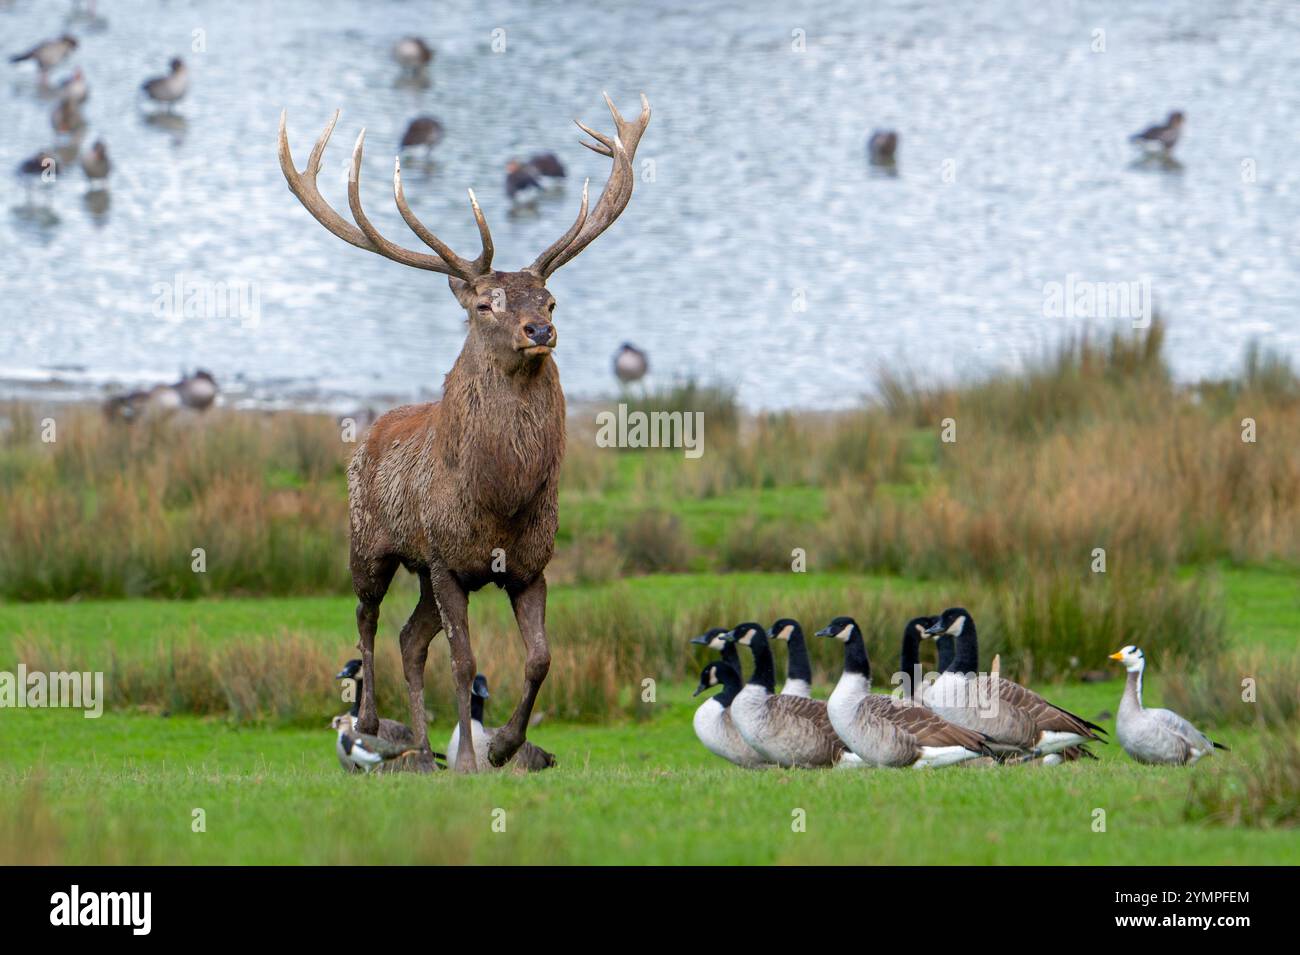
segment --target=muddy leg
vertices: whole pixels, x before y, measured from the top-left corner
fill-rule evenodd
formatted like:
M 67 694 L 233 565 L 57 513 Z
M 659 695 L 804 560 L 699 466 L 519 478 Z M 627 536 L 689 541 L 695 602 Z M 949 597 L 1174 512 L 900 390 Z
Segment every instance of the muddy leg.
M 400 642 L 404 674 L 407 682 L 410 725 L 419 748 L 428 750 L 427 723 L 424 702 L 424 674 L 429 644 L 442 628 L 437 604 L 428 571 L 421 571 L 419 576 L 420 588 L 419 602 L 401 631 Z
M 396 562 L 364 560 L 353 554 L 352 562 L 354 588 L 359 600 L 356 612 L 359 640 L 357 645 L 362 657 L 362 697 L 358 719 L 359 732 L 374 734 L 378 731 L 378 717 L 375 699 L 375 680 L 373 655 L 380 605 L 386 593 L 396 569 Z
M 441 620 L 449 642 L 451 666 L 456 689 L 461 744 L 459 748 L 455 770 L 470 773 L 477 770 L 471 725 L 470 704 L 471 687 L 476 673 L 476 664 L 470 644 L 468 628 L 468 596 L 458 583 L 444 571 L 433 571 L 431 582 Z
M 494 735 L 489 751 L 489 758 L 494 766 L 504 765 L 515 753 L 525 740 L 527 727 L 537 695 L 549 669 L 550 655 L 544 622 L 547 588 L 544 576 L 540 575 L 521 592 L 510 594 L 516 619 L 526 650 L 525 685 L 523 695 L 508 723 Z

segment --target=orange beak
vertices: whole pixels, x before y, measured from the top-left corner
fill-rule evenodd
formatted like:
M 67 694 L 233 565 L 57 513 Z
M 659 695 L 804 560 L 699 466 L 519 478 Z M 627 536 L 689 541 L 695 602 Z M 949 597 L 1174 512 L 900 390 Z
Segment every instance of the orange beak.
M 1107 658 L 1118 661 L 1122 661 L 1124 656 L 1121 650 L 1111 654 Z

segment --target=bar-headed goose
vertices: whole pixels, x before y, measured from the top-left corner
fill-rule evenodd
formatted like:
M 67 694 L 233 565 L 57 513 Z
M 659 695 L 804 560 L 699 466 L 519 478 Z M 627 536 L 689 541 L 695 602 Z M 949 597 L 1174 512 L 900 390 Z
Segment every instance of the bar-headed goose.
M 410 755 L 420 755 L 420 749 L 387 741 L 379 737 L 355 732 L 350 715 L 340 715 L 333 718 L 330 727 L 338 732 L 336 747 L 342 763 L 346 758 L 345 769 L 370 772 L 380 765 Z
M 491 696 L 484 674 L 477 674 L 471 687 L 471 732 L 477 772 L 488 772 L 497 769 L 491 763 L 488 755 L 492 738 L 499 731 L 500 727 L 485 727 L 483 721 L 485 701 Z M 534 772 L 555 766 L 555 756 L 526 740 L 519 750 L 505 765 Z M 460 743 L 459 721 L 453 730 L 448 744 L 447 757 L 448 766 L 455 766 Z
M 735 764 L 748 768 L 756 768 L 767 764 L 766 760 L 744 740 L 731 719 L 729 707 L 742 688 L 741 676 L 734 666 L 722 661 L 712 661 L 703 669 L 698 687 L 693 695 L 697 696 L 716 686 L 723 686 L 722 692 L 705 700 L 694 713 L 693 724 L 696 735 L 709 751 Z
M 870 662 L 861 630 L 852 618 L 840 616 L 816 634 L 836 639 L 844 644 L 844 670 L 827 704 L 829 719 L 838 736 L 852 751 L 869 765 L 892 767 L 913 766 L 919 768 L 948 765 L 990 754 L 983 734 L 952 724 L 921 704 L 871 692 Z
M 1106 732 L 1103 728 L 1052 704 L 1037 693 L 998 675 L 978 673 L 978 637 L 973 619 L 965 608 L 955 607 L 944 611 L 937 622 L 926 630 L 925 636 L 951 635 L 955 640 L 955 657 L 930 687 L 925 688 L 923 702 L 950 722 L 984 733 L 995 751 L 1004 756 L 1019 755 L 1033 758 L 1057 752 L 1091 740 L 1102 741 L 1095 731 Z
M 781 695 L 811 698 L 812 670 L 803 632 L 799 623 L 793 619 L 783 618 L 775 622 L 768 632 L 769 639 L 787 642 L 788 647 L 786 679 L 781 691 Z
M 749 680 L 732 702 L 730 708 L 732 720 L 746 742 L 769 761 L 785 767 L 823 767 L 837 765 L 848 753 L 848 749 L 836 734 L 831 724 L 823 701 L 791 696 L 779 696 L 774 693 L 775 673 L 773 658 L 766 631 L 755 622 L 739 624 L 727 635 L 728 639 L 750 648 L 754 659 L 754 668 Z
M 1184 718 L 1168 709 L 1143 707 L 1142 693 L 1145 658 L 1143 652 L 1135 646 L 1129 645 L 1110 655 L 1110 659 L 1122 662 L 1127 670 L 1126 685 L 1116 718 L 1116 734 L 1125 752 L 1138 762 L 1149 764 L 1193 764 L 1216 749 L 1228 750 L 1225 746 L 1213 741 Z
M 712 628 L 705 633 L 691 639 L 691 643 L 719 651 L 723 662 L 733 667 L 743 684 L 743 671 L 739 655 L 735 643 L 727 640 L 726 636 L 729 632 L 728 628 Z

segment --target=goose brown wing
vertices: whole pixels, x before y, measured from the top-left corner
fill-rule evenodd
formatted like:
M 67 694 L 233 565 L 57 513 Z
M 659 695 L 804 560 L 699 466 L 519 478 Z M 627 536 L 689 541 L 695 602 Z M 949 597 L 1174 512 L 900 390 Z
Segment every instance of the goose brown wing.
M 831 724 L 825 701 L 815 699 L 790 696 L 774 695 L 768 697 L 769 703 L 779 718 L 788 718 L 807 722 L 818 736 L 831 746 L 832 761 L 836 761 L 849 749 L 839 738 Z
M 879 694 L 872 694 L 864 700 L 874 715 L 893 724 L 913 736 L 921 746 L 958 746 L 975 751 L 982 751 L 986 740 L 983 734 L 953 724 L 923 705 L 899 700 Z
M 1094 731 L 1104 729 L 1051 703 L 1035 692 L 1005 678 L 999 678 L 997 682 L 1000 698 L 1031 716 L 1038 731 L 1073 733 L 1095 740 L 1101 740 Z

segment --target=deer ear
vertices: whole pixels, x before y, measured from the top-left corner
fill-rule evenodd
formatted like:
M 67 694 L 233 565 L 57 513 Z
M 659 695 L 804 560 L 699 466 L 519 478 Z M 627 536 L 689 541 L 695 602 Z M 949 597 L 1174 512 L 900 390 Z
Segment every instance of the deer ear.
M 475 296 L 471 286 L 463 280 L 453 276 L 448 276 L 448 282 L 449 288 L 460 304 L 467 309 L 473 304 L 473 300 Z

